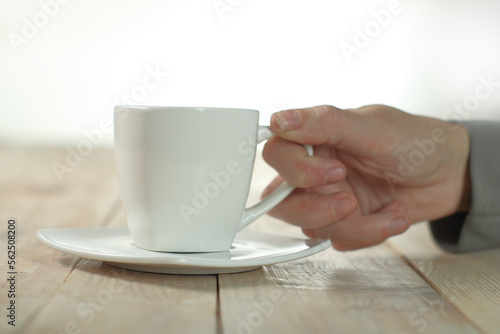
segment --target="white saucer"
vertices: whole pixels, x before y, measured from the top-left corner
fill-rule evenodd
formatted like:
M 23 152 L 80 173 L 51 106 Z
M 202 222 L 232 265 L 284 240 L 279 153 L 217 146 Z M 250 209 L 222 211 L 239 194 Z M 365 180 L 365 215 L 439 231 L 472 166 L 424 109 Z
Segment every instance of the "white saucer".
M 328 248 L 331 244 L 329 240 L 308 239 L 294 238 L 247 230 L 238 233 L 230 250 L 225 252 L 209 253 L 173 253 L 149 251 L 135 247 L 126 227 L 117 228 L 77 229 L 46 229 L 38 230 L 37 235 L 42 242 L 53 248 L 66 253 L 86 258 L 102 261 L 116 267 L 146 272 L 176 274 L 216 274 L 242 272 L 257 269 L 264 265 L 269 265 L 281 262 L 294 260 L 315 254 Z

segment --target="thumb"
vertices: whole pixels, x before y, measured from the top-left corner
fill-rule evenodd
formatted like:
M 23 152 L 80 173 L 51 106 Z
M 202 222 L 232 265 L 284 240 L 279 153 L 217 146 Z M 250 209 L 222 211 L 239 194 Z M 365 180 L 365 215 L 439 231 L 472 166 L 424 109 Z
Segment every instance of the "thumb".
M 373 147 L 384 147 L 389 139 L 388 135 L 393 134 L 396 123 L 401 120 L 402 112 L 390 107 L 379 105 L 367 106 L 353 110 L 347 109 L 343 110 L 332 106 L 324 105 L 309 108 L 285 110 L 272 114 L 270 124 L 271 130 L 284 139 L 302 144 L 316 145 L 327 144 L 352 153 L 362 153 L 363 146 L 369 144 Z

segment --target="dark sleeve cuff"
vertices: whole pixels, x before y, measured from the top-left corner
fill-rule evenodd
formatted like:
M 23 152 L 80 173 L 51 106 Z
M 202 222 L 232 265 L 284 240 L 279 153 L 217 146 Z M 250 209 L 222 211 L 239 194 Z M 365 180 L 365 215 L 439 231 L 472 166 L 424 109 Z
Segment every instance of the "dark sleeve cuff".
M 500 247 L 500 150 L 499 146 L 500 140 L 500 122 L 486 121 L 464 121 L 459 124 L 466 128 L 470 137 L 470 171 L 472 191 L 472 199 L 471 208 L 468 213 L 459 213 L 430 222 L 430 230 L 435 240 L 442 249 L 451 252 L 468 252 Z
M 439 246 L 444 250 L 450 252 L 458 252 L 458 245 L 461 232 L 464 223 L 466 218 L 467 213 L 457 213 L 457 214 L 442 218 L 437 220 L 431 221 L 429 225 L 431 233 L 434 239 Z

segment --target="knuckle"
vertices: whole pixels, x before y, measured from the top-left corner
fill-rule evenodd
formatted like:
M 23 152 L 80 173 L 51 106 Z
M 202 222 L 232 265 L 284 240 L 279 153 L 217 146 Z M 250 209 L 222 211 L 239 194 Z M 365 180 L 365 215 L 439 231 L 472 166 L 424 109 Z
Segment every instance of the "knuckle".
M 317 107 L 318 110 L 323 113 L 329 113 L 338 108 L 336 108 L 330 105 L 321 105 Z
M 320 206 L 319 208 L 317 203 L 321 201 L 321 196 L 314 194 L 307 194 L 303 201 L 300 202 L 297 209 L 304 214 L 302 218 L 302 227 L 306 227 L 309 229 L 316 229 L 321 227 L 329 223 L 328 216 L 327 218 L 324 211 Z
M 308 160 L 302 160 L 297 162 L 295 166 L 291 166 L 296 172 L 296 186 L 300 188 L 308 188 L 321 185 L 324 183 L 324 172 L 322 168 L 312 163 Z
M 333 213 L 331 207 L 331 200 L 329 196 L 325 196 L 318 194 L 308 194 L 300 209 L 303 212 L 307 212 L 308 214 L 304 216 L 304 224 L 309 228 L 315 229 L 322 228 L 338 221 L 338 216 Z
M 329 105 L 324 105 L 314 108 L 314 116 L 315 121 L 312 129 L 321 142 L 327 142 L 333 134 L 331 133 L 331 129 L 335 129 L 338 122 L 343 123 L 344 121 L 342 118 L 344 113 L 340 112 L 341 110 L 333 106 Z
M 334 107 L 330 105 L 321 105 L 314 108 L 313 107 L 313 112 L 316 119 L 321 122 L 327 117 L 335 116 L 337 108 Z
M 356 209 L 358 204 L 356 198 L 351 194 L 347 192 L 338 192 L 329 197 L 329 201 L 328 205 L 330 214 L 330 219 L 333 221 L 338 221 L 352 214 Z M 353 224 L 357 227 L 359 225 Z
M 330 206 L 327 211 L 328 213 L 328 217 L 331 222 L 335 222 L 342 218 L 336 211 L 333 206 L 334 205 L 330 205 Z
M 269 139 L 264 146 L 262 153 L 262 156 L 265 161 L 269 163 L 270 162 L 274 159 L 271 159 L 275 156 L 276 142 L 277 137 L 273 137 Z
M 262 151 L 262 156 L 263 160 L 271 166 L 279 171 L 287 168 L 289 161 L 294 159 L 292 154 L 290 154 L 290 149 L 287 144 L 284 140 L 278 137 L 271 137 L 266 143 Z
M 265 162 L 269 164 L 270 162 L 270 158 L 273 156 L 270 153 L 270 149 L 266 143 L 262 151 L 262 157 Z

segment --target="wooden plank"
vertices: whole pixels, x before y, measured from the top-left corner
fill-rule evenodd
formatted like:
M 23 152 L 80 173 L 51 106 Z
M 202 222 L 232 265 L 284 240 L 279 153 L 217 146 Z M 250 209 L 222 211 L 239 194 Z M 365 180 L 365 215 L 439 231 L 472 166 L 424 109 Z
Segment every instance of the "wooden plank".
M 38 312 L 29 326 L 25 327 L 23 333 L 57 333 L 64 332 L 87 333 L 116 332 L 123 333 L 154 332 L 161 328 L 166 332 L 199 333 L 215 333 L 217 329 L 216 317 L 217 309 L 217 283 L 215 275 L 197 276 L 184 276 L 143 273 L 115 268 L 99 261 L 75 258 L 56 252 L 61 257 L 68 257 L 77 262 L 74 268 L 57 290 L 53 297 L 46 301 L 44 307 Z M 100 226 L 112 227 L 126 225 L 125 216 L 119 200 L 117 189 L 108 196 L 115 201 L 113 214 L 109 214 L 101 221 Z
M 63 332 L 86 333 L 153 333 L 159 331 L 170 333 L 216 333 L 217 288 L 215 276 L 180 276 L 143 273 L 114 268 L 99 261 L 82 260 L 53 297 L 40 311 L 32 325 L 25 329 L 24 333 L 58 333 Z
M 67 327 L 83 333 L 116 332 L 125 333 L 154 332 L 161 328 L 173 333 L 216 333 L 217 293 L 216 275 L 192 276 L 168 275 L 137 272 L 115 268 L 97 261 L 83 259 L 78 263 L 75 269 L 39 315 L 38 319 L 57 319 L 55 324 L 41 323 L 29 328 L 28 333 L 39 333 L 41 328 L 46 331 L 57 329 L 62 332 Z M 120 206 L 118 213 L 107 225 L 111 227 L 126 225 L 124 212 Z
M 40 243 L 34 236 L 36 229 L 46 227 L 81 227 L 116 226 L 125 224 L 123 213 L 117 201 L 118 193 L 111 151 L 95 151 L 59 183 L 50 167 L 51 160 L 64 158 L 65 150 L 0 150 L 0 172 L 4 161 L 15 158 L 20 166 L 18 174 L 8 170 L 0 175 L 0 217 L 17 217 L 19 224 L 19 326 L 15 329 L 20 333 L 40 333 L 149 332 L 161 329 L 166 332 L 227 333 L 308 332 L 393 332 L 397 333 L 448 332 L 474 333 L 478 331 L 462 316 L 473 312 L 464 308 L 454 309 L 455 301 L 445 301 L 398 256 L 384 245 L 358 252 L 340 253 L 333 250 L 305 259 L 278 265 L 247 273 L 220 276 L 220 318 L 217 317 L 217 282 L 215 276 L 177 276 L 140 273 L 113 268 L 98 261 L 83 260 L 54 251 Z M 264 217 L 250 228 L 291 235 L 300 234 L 297 228 Z M 253 187 L 250 201 L 260 194 L 261 187 Z M 454 282 L 460 277 L 450 273 L 447 278 Z M 2 322 L 0 332 L 11 331 Z M 1 225 L 0 235 L 4 235 L 6 225 Z M 461 256 L 454 265 L 460 266 L 463 261 Z M 5 292 L 6 285 L 2 280 L 0 287 Z M 2 293 L 0 305 L 4 305 L 5 297 Z M 485 282 L 496 283 L 488 276 Z M 429 276 L 436 270 L 434 262 Z M 467 291 L 459 291 L 467 298 Z M 497 283 L 489 292 L 494 293 Z
M 221 314 L 223 332 L 228 333 L 368 333 L 421 333 L 425 331 L 432 333 L 477 333 L 478 331 L 465 320 L 460 312 L 444 300 L 418 275 L 403 261 L 383 244 L 372 249 L 342 254 L 331 249 L 307 259 L 277 265 L 248 273 L 219 276 Z
M 47 303 L 74 268 L 79 259 L 53 250 L 41 243 L 35 235 L 37 229 L 55 227 L 98 227 L 108 214 L 112 205 L 116 200 L 117 188 L 112 155 L 110 151 L 95 150 L 83 160 L 80 165 L 64 177 L 61 183 L 50 166 L 53 161 L 63 161 L 67 153 L 65 149 L 19 148 L 1 148 L 0 153 L 0 216 L 2 220 L 0 227 L 0 235 L 5 236 L 7 219 L 14 216 L 17 220 L 17 256 L 16 301 L 17 307 L 16 328 L 11 328 L 3 320 L 0 324 L 0 332 L 11 331 L 26 333 L 26 327 L 32 324 L 37 314 Z M 6 280 L 1 279 L 0 284 L 0 306 L 8 302 L 6 294 Z M 2 263 L 6 257 L 2 246 Z M 50 323 L 51 319 L 40 320 Z
M 452 254 L 442 251 L 434 242 L 429 232 L 427 224 L 423 223 L 415 225 L 406 233 L 391 240 L 391 245 L 401 253 L 411 264 L 436 290 L 442 297 L 462 312 L 464 316 L 486 333 L 497 333 L 500 329 L 500 279 L 500 249 L 464 254 Z
M 219 276 L 219 290 L 221 325 L 224 333 L 396 333 L 478 333 L 477 329 L 464 319 L 462 314 L 446 301 L 395 252 L 384 244 L 369 249 L 343 253 L 331 249 L 308 258 L 263 268 L 252 272 Z M 250 229 L 291 236 L 302 236 L 300 229 L 266 216 L 249 226 Z M 270 167 L 266 166 L 258 154 L 249 203 L 256 203 L 263 188 L 275 173 Z

